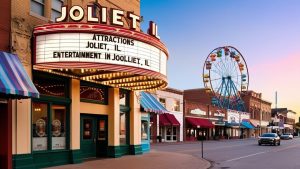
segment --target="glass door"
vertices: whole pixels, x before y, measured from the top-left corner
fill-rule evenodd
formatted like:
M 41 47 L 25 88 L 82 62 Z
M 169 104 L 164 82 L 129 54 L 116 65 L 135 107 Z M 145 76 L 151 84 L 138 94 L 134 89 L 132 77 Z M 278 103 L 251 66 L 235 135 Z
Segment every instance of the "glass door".
M 96 152 L 97 132 L 97 118 L 93 116 L 83 115 L 81 115 L 81 142 L 80 146 L 81 152 L 83 158 L 89 158 L 96 157 Z

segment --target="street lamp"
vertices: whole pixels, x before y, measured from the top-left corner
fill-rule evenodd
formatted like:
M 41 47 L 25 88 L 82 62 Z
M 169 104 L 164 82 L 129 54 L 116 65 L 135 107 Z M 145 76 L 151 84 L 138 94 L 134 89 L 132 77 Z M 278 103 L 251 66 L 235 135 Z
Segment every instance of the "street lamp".
M 201 137 L 202 135 L 201 142 L 201 152 L 202 156 L 201 156 L 203 159 L 203 132 L 202 134 Z M 200 130 L 200 125 L 197 125 L 197 129 L 199 130 L 200 133 L 200 131 L 199 128 Z

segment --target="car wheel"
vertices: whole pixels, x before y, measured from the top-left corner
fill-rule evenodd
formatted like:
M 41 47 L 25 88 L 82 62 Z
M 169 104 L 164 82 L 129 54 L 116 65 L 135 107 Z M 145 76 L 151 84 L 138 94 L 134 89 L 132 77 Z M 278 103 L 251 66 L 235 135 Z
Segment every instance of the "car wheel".
M 259 146 L 261 146 L 261 143 L 258 143 Z
M 280 140 L 278 143 L 278 146 L 280 146 Z

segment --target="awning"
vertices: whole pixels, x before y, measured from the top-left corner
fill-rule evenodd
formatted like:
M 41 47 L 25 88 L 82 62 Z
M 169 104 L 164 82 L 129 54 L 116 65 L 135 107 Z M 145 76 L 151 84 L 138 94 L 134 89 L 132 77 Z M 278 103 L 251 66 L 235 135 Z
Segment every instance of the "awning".
M 0 51 L 0 93 L 8 95 L 10 97 L 32 97 L 37 98 L 39 97 L 39 93 L 33 84 L 31 80 L 25 70 L 22 64 L 16 55 L 15 55 Z
M 212 128 L 215 126 L 207 119 L 198 118 L 186 117 L 186 119 L 187 123 L 188 123 L 194 127 L 207 128 Z
M 253 127 L 250 123 L 251 122 L 243 121 L 241 123 L 242 126 L 248 129 L 254 129 L 254 125 Z
M 172 126 L 180 126 L 180 123 L 179 122 L 174 115 L 169 113 L 165 113 L 164 115 L 165 115 L 170 122 L 171 122 Z
M 166 114 L 160 114 L 159 117 L 159 125 L 162 126 L 171 126 L 171 122 L 169 121 L 165 115 Z
M 146 112 L 161 113 L 166 113 L 168 112 L 164 106 L 162 105 L 161 104 L 153 95 L 147 92 L 142 92 L 144 91 L 140 92 L 141 96 L 140 101 L 141 105 Z

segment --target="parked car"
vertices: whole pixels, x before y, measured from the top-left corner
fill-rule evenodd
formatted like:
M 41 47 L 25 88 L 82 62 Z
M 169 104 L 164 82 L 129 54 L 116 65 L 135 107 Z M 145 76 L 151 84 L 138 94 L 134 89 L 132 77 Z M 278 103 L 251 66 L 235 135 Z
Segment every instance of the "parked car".
M 288 135 L 289 137 L 289 139 L 293 139 L 293 137 L 294 137 L 292 133 L 286 133 L 283 135 Z
M 258 144 L 259 146 L 263 144 L 268 144 L 277 146 L 275 145 L 278 145 L 279 147 L 280 143 L 280 137 L 275 133 L 265 133 L 261 135 L 258 139 Z
M 289 140 L 290 138 L 288 134 L 282 134 L 281 136 L 280 134 L 280 139 L 285 140 Z

